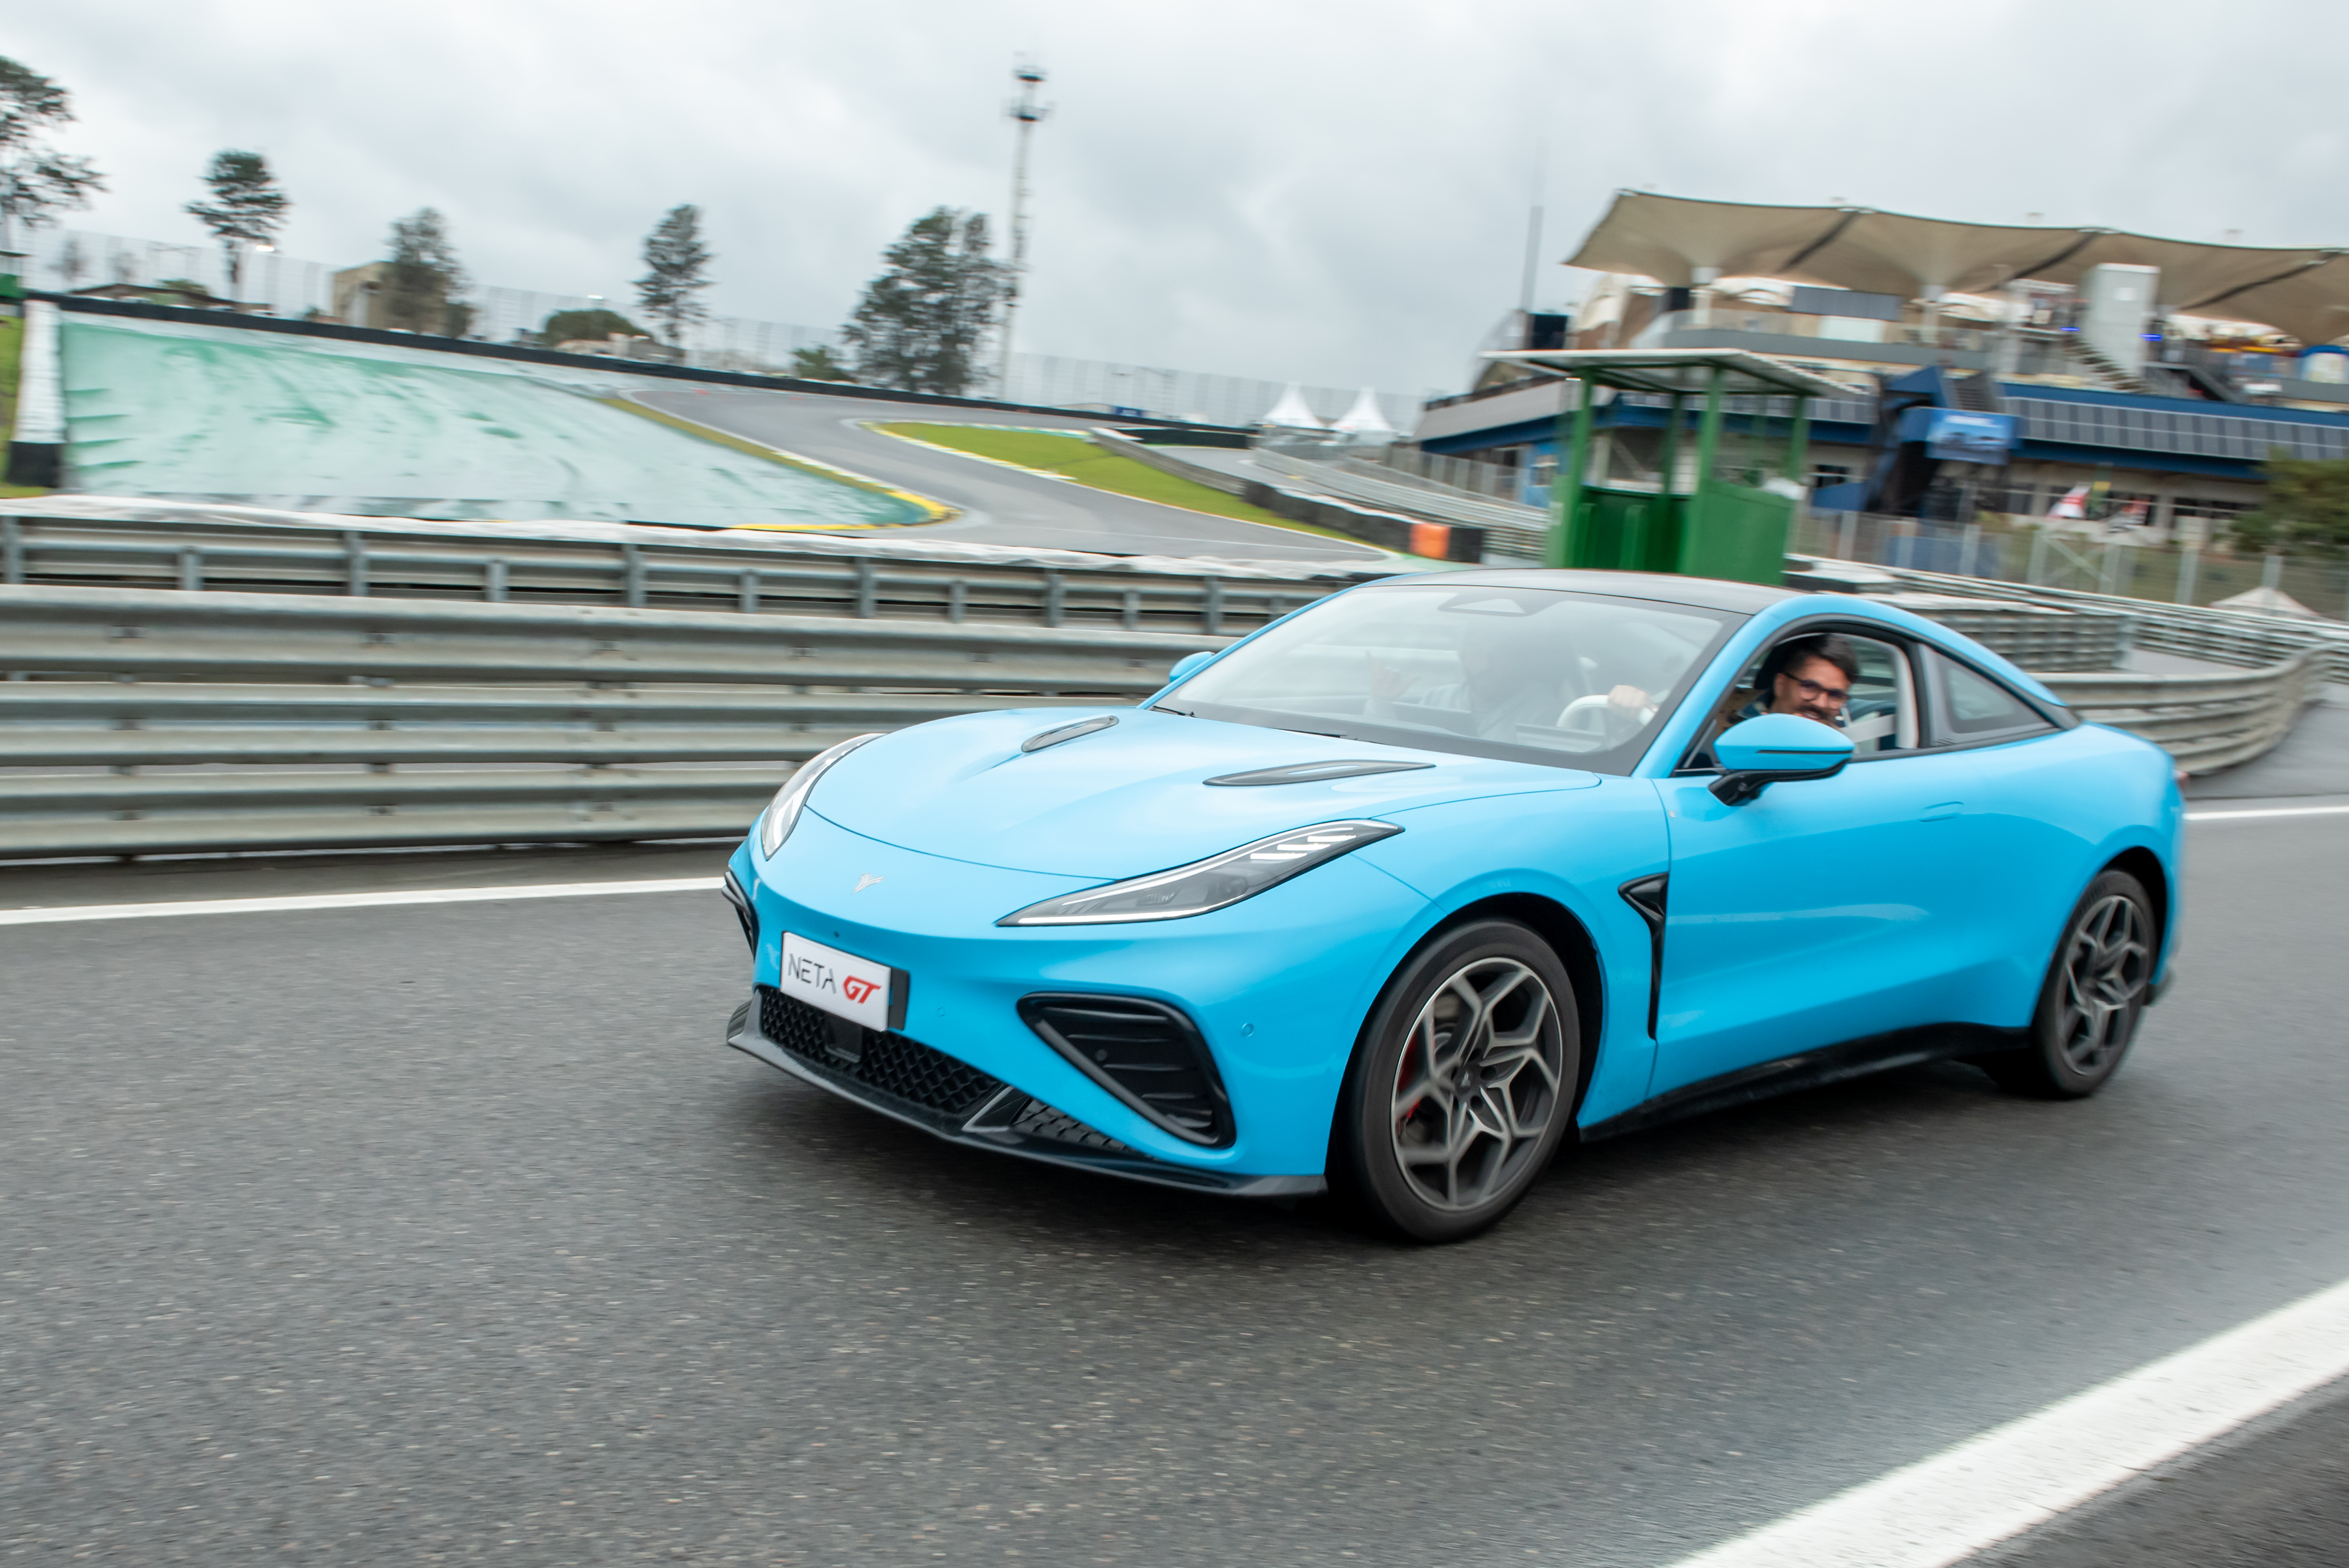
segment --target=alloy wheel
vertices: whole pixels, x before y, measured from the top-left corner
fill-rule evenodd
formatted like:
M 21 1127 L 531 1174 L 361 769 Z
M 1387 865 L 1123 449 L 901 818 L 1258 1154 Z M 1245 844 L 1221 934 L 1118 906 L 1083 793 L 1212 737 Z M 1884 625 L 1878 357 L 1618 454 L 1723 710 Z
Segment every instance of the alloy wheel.
M 1561 1104 L 1565 1039 L 1551 992 L 1535 971 L 1513 957 L 1489 956 L 1468 963 L 1436 987 L 1417 1014 L 1398 1060 L 1388 1122 L 1395 1161 L 1413 1191 L 1429 1205 L 1446 1211 L 1473 1211 L 1506 1189 L 1539 1146 Z
M 2067 1066 L 2082 1075 L 2094 1074 L 2127 1044 L 2136 1011 L 2150 974 L 2152 950 L 2144 913 L 2137 900 L 2116 892 L 2099 901 L 2076 922 L 2064 963 L 2058 1047 Z

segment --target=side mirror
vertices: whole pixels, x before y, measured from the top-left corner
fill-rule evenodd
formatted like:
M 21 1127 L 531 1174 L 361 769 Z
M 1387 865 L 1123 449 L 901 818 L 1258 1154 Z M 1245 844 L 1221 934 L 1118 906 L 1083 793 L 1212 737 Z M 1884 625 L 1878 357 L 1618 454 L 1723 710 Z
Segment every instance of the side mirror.
M 1181 681 L 1210 661 L 1216 655 L 1212 651 L 1202 651 L 1186 655 L 1173 665 L 1168 676 L 1169 684 Z
M 1723 771 L 1709 788 L 1724 804 L 1735 806 L 1755 798 L 1771 783 L 1832 777 L 1848 762 L 1855 748 L 1844 732 L 1813 720 L 1788 714 L 1764 714 L 1732 726 L 1713 740 L 1713 752 Z

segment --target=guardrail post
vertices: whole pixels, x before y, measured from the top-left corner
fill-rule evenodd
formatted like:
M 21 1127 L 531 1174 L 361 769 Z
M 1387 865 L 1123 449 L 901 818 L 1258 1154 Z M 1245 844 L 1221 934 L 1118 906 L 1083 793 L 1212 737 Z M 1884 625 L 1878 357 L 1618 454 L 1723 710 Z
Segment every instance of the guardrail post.
M 1843 513 L 1838 530 L 1837 559 L 1848 562 L 1854 559 L 1853 552 L 1855 548 L 1857 516 L 1857 512 L 1847 511 Z
M 761 587 L 760 575 L 755 570 L 746 570 L 740 573 L 738 581 L 738 608 L 740 613 L 749 614 L 756 613 L 759 607 Z
M 349 596 L 368 596 L 368 585 L 367 552 L 362 537 L 357 531 L 346 531 L 343 536 L 347 563 L 347 592 Z
M 0 582 L 9 585 L 19 585 L 25 582 L 25 551 L 20 527 L 16 518 L 0 518 Z
M 1976 576 L 1976 563 L 1982 527 L 1977 521 L 1966 524 L 1962 534 L 1959 570 L 1961 575 Z
M 202 553 L 196 546 L 183 546 L 178 553 L 178 586 L 181 591 L 195 592 L 202 589 Z
M 877 614 L 877 569 L 873 558 L 858 558 L 856 564 L 856 618 L 875 618 Z
M 2264 559 L 2261 587 L 2272 591 L 2279 589 L 2284 559 L 2280 553 L 2269 553 Z
M 2099 592 L 2109 596 L 2116 593 L 2119 572 L 2119 552 L 2121 548 L 2116 540 L 2106 542 L 2099 571 Z
M 622 546 L 625 580 L 624 603 L 630 607 L 642 607 L 646 602 L 647 571 L 640 548 L 632 542 Z
M 1209 634 L 1220 634 L 1222 631 L 1223 607 L 1223 585 L 1218 578 L 1207 577 L 1203 580 L 1203 630 Z
M 964 624 L 967 614 L 968 582 L 958 577 L 949 581 L 947 591 L 947 619 L 950 624 Z
M 1044 624 L 1055 627 L 1062 624 L 1064 609 L 1065 582 L 1061 573 L 1048 570 L 1045 573 Z
M 508 596 L 508 563 L 503 558 L 492 558 L 485 563 L 483 594 L 485 601 L 494 603 L 505 603 Z
M 1122 625 L 1127 630 L 1138 629 L 1140 624 L 1141 597 L 1139 591 L 1129 589 L 1123 593 Z
M 2029 585 L 2037 586 L 2044 583 L 2049 543 L 2049 531 L 2043 525 L 2035 529 L 2025 580 Z
M 2181 549 L 2173 603 L 2192 605 L 2199 567 L 2199 545 L 2189 543 Z

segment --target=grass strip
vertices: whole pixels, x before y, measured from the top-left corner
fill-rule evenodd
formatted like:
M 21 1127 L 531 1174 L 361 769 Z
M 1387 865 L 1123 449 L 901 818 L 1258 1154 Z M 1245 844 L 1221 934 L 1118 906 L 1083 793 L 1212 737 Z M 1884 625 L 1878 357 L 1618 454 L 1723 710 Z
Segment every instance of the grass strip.
M 1053 474 L 1095 489 L 1192 511 L 1360 544 L 1363 542 L 1339 532 L 1284 518 L 1196 481 L 1173 475 L 1094 445 L 1083 437 L 979 426 L 904 422 L 874 425 L 880 431 Z

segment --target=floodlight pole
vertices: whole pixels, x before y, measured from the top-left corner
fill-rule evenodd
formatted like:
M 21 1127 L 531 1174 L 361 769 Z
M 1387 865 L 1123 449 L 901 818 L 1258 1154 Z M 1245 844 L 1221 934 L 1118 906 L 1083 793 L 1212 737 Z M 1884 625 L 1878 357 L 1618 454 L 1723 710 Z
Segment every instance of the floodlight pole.
M 1020 85 L 1020 98 L 1006 110 L 1018 126 L 1009 224 L 1009 251 L 999 346 L 998 396 L 1009 397 L 1013 340 L 1014 319 L 1024 277 L 1027 249 L 1027 171 L 1032 129 L 1050 111 L 1036 102 L 1036 88 L 1045 80 L 1045 73 L 1031 62 L 1022 61 L 1015 66 L 1013 76 Z

